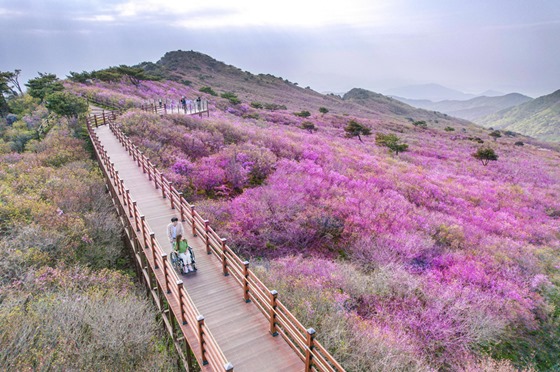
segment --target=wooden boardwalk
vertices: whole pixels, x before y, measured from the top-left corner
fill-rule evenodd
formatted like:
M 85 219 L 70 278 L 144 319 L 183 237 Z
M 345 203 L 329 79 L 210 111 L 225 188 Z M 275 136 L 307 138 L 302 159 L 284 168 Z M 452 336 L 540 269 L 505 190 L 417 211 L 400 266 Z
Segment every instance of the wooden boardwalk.
M 273 337 L 269 332 L 269 322 L 252 302 L 246 303 L 243 299 L 243 290 L 232 277 L 223 275 L 221 263 L 213 254 L 207 255 L 205 248 L 205 244 L 200 238 L 192 236 L 189 223 L 183 223 L 189 244 L 194 249 L 198 271 L 183 276 L 184 287 L 196 306 L 228 361 L 232 363 L 235 371 L 304 371 L 304 363 L 281 337 Z M 106 124 L 95 128 L 95 132 L 103 145 L 120 176 L 123 180 L 133 200 L 137 201 L 138 210 L 145 216 L 147 224 L 155 234 L 156 241 L 169 254 L 171 250 L 166 234 L 166 228 L 172 217 L 180 217 L 177 211 L 172 209 L 167 201 L 133 160 Z M 196 354 L 197 345 L 191 345 Z M 188 340 L 190 344 L 197 341 Z

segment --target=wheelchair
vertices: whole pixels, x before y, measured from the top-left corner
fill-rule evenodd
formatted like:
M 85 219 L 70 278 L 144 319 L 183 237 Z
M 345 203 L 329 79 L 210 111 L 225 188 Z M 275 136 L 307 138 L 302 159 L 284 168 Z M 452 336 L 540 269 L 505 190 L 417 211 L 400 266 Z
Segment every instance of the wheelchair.
M 185 275 L 191 273 L 196 272 L 197 270 L 195 262 L 195 257 L 193 249 L 189 245 L 186 254 L 188 257 L 190 254 L 190 262 L 183 262 L 184 260 L 179 256 L 178 252 L 173 250 L 170 256 L 172 265 L 176 272 L 181 275 Z M 188 271 L 188 264 L 193 269 Z

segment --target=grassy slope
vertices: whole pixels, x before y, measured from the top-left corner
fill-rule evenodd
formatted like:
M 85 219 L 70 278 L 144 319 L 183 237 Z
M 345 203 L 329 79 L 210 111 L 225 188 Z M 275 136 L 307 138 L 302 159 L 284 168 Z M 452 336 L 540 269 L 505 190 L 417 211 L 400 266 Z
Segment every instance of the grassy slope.
M 560 90 L 549 95 L 540 97 L 534 100 L 480 119 L 477 122 L 487 127 L 492 127 L 496 129 L 508 130 L 517 132 L 547 141 L 560 141 Z

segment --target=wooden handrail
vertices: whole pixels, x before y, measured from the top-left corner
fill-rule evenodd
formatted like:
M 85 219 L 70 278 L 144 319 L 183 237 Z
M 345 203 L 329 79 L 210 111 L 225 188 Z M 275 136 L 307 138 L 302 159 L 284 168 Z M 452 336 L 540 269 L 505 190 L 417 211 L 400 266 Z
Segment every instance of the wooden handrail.
M 222 247 L 222 238 L 212 229 L 207 220 L 205 220 L 172 184 L 141 152 L 117 126 L 114 120 L 107 120 L 109 127 L 121 143 L 134 158 L 138 159 L 138 166 L 151 177 L 156 189 L 161 189 L 162 197 L 168 199 L 174 208 L 185 211 L 185 221 L 190 225 L 194 235 L 200 236 L 207 246 L 208 253 L 213 255 L 223 263 L 224 257 L 226 262 L 223 271 L 232 274 L 236 281 L 245 291 L 244 297 L 245 301 L 252 300 L 267 319 L 271 325 L 271 333 L 280 334 L 296 354 L 306 363 L 305 370 L 332 371 L 346 371 L 315 338 L 315 331 L 311 341 L 307 330 L 283 304 L 275 295 L 274 304 L 270 303 L 270 291 L 264 283 L 250 270 L 245 268 L 244 261 L 228 246 Z M 89 121 L 88 128 L 92 128 Z M 307 344 L 312 341 L 311 347 Z M 94 131 L 90 129 L 90 133 Z

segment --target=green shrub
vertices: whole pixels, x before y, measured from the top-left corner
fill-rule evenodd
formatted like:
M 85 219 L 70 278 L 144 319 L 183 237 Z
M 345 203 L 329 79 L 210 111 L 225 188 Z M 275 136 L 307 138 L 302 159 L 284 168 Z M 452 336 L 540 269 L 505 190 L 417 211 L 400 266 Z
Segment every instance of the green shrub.
M 486 148 L 482 147 L 477 150 L 477 152 L 473 153 L 472 156 L 477 159 L 481 161 L 481 162 L 485 167 L 489 162 L 490 161 L 494 161 L 498 160 L 498 156 L 494 151 L 492 148 Z
M 258 102 L 252 102 L 251 101 L 250 106 L 256 109 L 261 109 L 265 106 L 262 103 Z
M 445 128 L 443 129 L 448 132 L 455 131 L 455 128 L 448 126 Z
M 315 131 L 317 131 L 317 129 L 313 123 L 309 121 L 306 121 L 301 124 L 301 128 L 310 132 L 311 133 L 313 133 Z
M 414 121 L 413 124 L 415 126 L 423 128 L 427 128 L 427 124 L 426 121 L 422 120 L 420 121 Z
M 354 120 L 350 120 L 344 129 L 346 133 L 346 136 L 350 138 L 353 137 L 358 137 L 358 138 L 362 143 L 361 135 L 368 136 L 366 135 L 371 135 L 371 129 L 361 124 L 360 124 Z
M 516 141 L 514 145 L 519 146 L 524 146 L 524 142 L 520 141 Z
M 273 103 L 264 103 L 264 108 L 271 111 L 281 110 L 285 110 L 288 108 L 284 105 L 281 105 Z
M 403 152 L 408 150 L 408 144 L 402 143 L 399 137 L 394 134 L 387 134 L 377 133 L 376 138 L 376 144 L 389 148 L 392 152 L 393 151 L 397 156 L 399 152 Z
M 212 88 L 208 86 L 203 86 L 205 87 L 202 87 L 198 90 L 201 92 L 209 94 L 213 96 L 218 96 L 218 95 Z
M 228 99 L 230 103 L 235 105 L 241 103 L 241 102 L 237 96 L 232 92 L 225 92 L 220 95 L 223 98 Z
M 303 110 L 304 111 L 294 113 L 295 116 L 306 118 L 312 115 L 311 114 L 309 111 Z
M 501 132 L 497 130 L 493 130 L 495 131 L 492 131 L 489 135 L 494 138 L 495 142 L 498 138 L 502 137 Z
M 329 110 L 328 109 L 324 107 L 321 107 L 320 106 L 319 111 L 321 114 L 325 114 L 329 112 Z

